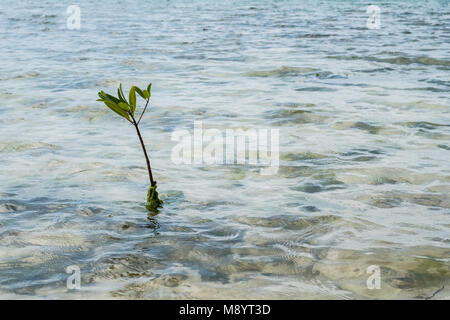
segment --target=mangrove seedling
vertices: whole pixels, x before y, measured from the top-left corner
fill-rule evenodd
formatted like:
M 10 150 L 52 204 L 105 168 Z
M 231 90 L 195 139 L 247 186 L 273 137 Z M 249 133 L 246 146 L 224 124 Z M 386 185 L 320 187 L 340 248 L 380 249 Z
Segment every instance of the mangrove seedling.
M 142 90 L 136 86 L 132 87 L 129 92 L 129 101 L 127 101 L 122 89 L 122 83 L 117 90 L 118 97 L 113 96 L 102 91 L 98 93 L 100 99 L 96 100 L 106 103 L 104 104 L 117 114 L 124 118 L 134 126 L 136 130 L 146 161 L 150 183 L 150 186 L 147 193 L 146 209 L 152 212 L 157 212 L 158 207 L 164 202 L 159 199 L 157 190 L 157 182 L 154 180 L 151 168 L 149 157 L 139 128 L 139 124 L 143 116 L 147 109 L 151 95 L 151 82 L 146 89 Z M 144 99 L 146 103 L 139 117 L 135 117 L 136 105 L 136 93 Z

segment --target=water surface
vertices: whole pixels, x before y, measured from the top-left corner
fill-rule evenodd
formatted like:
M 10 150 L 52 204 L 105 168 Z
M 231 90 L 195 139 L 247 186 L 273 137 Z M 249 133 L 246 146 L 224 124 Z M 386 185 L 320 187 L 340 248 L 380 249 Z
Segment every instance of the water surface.
M 330 299 L 385 298 L 449 299 L 450 220 L 450 102 L 450 10 L 448 1 L 386 1 L 381 3 L 381 30 L 367 30 L 365 1 L 100 1 L 96 5 L 80 0 L 82 22 L 80 31 L 66 29 L 68 1 L 6 1 L 0 7 L 0 298 L 243 298 Z M 175 142 L 171 141 L 172 130 L 191 129 L 196 119 L 209 128 L 271 128 L 280 130 L 280 169 L 275 176 L 260 176 L 258 167 L 235 165 L 200 166 L 176 165 L 169 159 Z M 121 81 L 125 86 L 153 84 L 152 106 L 141 125 L 165 205 L 158 216 L 148 218 L 143 203 L 148 185 L 146 166 L 133 128 L 94 100 L 99 89 L 113 93 Z M 71 265 L 81 267 L 82 290 L 67 290 L 65 268 Z M 366 285 L 368 266 L 381 267 L 381 290 L 369 290 Z

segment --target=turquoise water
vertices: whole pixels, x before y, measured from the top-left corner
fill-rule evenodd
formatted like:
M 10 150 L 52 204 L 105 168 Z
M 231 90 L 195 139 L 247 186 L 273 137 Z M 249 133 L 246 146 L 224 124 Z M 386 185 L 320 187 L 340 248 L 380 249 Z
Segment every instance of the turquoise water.
M 450 170 L 449 165 L 450 9 L 448 1 L 408 1 L 380 2 L 381 29 L 367 29 L 366 1 L 101 1 L 96 5 L 80 0 L 81 18 L 80 30 L 69 30 L 66 25 L 68 1 L 1 1 L 0 14 L 0 297 L 5 298 L 285 298 L 289 299 L 428 298 L 444 286 L 432 299 L 449 299 Z M 194 121 L 203 121 L 205 128 L 253 128 L 280 129 L 280 168 L 275 176 L 261 176 L 257 167 L 241 165 L 194 166 L 173 164 L 171 132 L 183 129 L 192 130 Z M 145 163 L 133 128 L 96 101 L 98 91 L 114 92 L 121 81 L 125 88 L 153 83 L 151 108 L 142 120 L 142 133 L 148 146 L 164 207 L 156 217 L 147 217 L 144 204 L 148 181 Z M 77 265 L 81 271 L 81 290 L 66 289 L 66 266 Z M 381 290 L 369 290 L 366 285 L 368 266 L 381 267 Z

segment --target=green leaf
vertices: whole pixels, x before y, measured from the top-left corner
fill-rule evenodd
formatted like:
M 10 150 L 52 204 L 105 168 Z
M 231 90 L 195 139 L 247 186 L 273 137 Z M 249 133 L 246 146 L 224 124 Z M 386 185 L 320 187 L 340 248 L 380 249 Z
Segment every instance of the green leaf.
M 151 96 L 151 90 L 152 84 L 150 83 L 147 88 L 148 93 L 149 91 L 149 96 Z
M 122 109 L 124 111 L 128 113 L 130 111 L 130 107 L 127 103 L 121 102 L 119 102 L 118 105 L 118 107 Z
M 101 100 L 108 100 L 105 94 L 102 90 L 101 92 L 98 93 L 98 97 L 99 96 Z
M 118 94 L 118 96 L 121 102 L 123 102 L 127 103 L 127 102 L 121 94 L 119 87 L 117 90 Z
M 119 104 L 120 100 L 113 96 L 108 94 L 105 94 L 108 99 L 113 102 L 117 104 L 118 102 Z
M 147 99 L 144 93 L 140 88 L 136 87 L 135 88 L 136 92 L 144 99 Z
M 104 102 L 106 106 L 107 106 L 116 113 L 121 116 L 125 118 L 129 121 L 131 121 L 127 112 L 120 107 L 119 106 L 119 105 L 113 102 L 106 100 L 100 100 Z M 121 104 L 123 103 L 121 102 L 120 102 Z
M 146 90 L 143 91 L 144 97 L 144 99 L 148 100 L 150 97 L 150 93 Z
M 99 96 L 102 100 L 106 100 L 112 102 L 116 104 L 120 102 L 120 100 L 113 96 L 106 93 L 102 91 L 98 94 Z
M 134 114 L 136 107 L 136 87 L 132 86 L 129 92 L 129 100 L 131 109 L 131 113 Z
M 122 89 L 122 84 L 120 84 L 119 90 L 121 99 L 123 102 L 128 103 L 126 99 L 125 100 L 125 96 Z

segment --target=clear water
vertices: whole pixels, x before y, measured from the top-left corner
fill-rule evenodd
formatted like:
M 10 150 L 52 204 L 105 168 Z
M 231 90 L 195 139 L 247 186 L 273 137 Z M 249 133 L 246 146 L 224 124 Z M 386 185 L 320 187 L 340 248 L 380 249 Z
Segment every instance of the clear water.
M 228 1 L 100 1 L 96 6 L 88 1 L 78 1 L 81 8 L 81 30 L 66 29 L 68 1 L 1 1 L 0 11 L 0 298 L 285 298 L 289 299 L 422 298 L 449 299 L 450 251 L 450 112 L 450 9 L 448 1 L 381 1 L 381 30 L 366 29 L 366 1 Z M 255 167 L 236 165 L 203 166 L 175 165 L 171 160 L 171 131 L 192 128 L 194 119 L 211 128 L 278 128 L 280 132 L 280 169 L 275 176 L 261 176 Z M 148 218 L 144 206 L 148 182 L 144 159 L 133 128 L 96 101 L 98 90 L 114 91 L 118 84 L 145 86 L 150 80 L 153 84 L 151 108 L 141 124 L 164 205 L 159 215 Z M 81 290 L 66 289 L 66 266 L 79 265 L 81 272 Z M 370 264 L 381 268 L 381 290 L 369 290 L 366 285 Z

